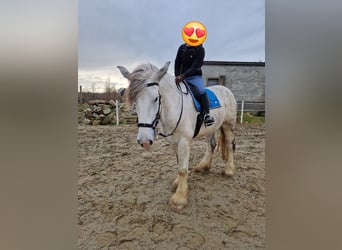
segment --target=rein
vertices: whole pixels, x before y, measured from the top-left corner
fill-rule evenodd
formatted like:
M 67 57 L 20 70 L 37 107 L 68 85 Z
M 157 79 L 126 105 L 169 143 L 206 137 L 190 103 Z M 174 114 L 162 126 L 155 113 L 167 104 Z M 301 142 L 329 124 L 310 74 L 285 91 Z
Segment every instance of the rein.
M 180 115 L 175 127 L 172 131 L 171 133 L 167 134 L 160 133 L 158 134 L 164 137 L 172 136 L 175 131 L 178 127 L 179 124 L 182 117 L 183 111 L 183 95 L 181 95 L 182 97 L 182 102 Z M 177 85 L 178 90 L 182 93 L 180 94 L 185 94 L 182 91 L 180 86 L 178 82 Z
M 156 134 L 157 125 L 158 125 L 160 119 L 161 107 L 161 96 L 158 90 L 159 99 L 158 110 L 156 114 L 155 119 L 151 122 L 153 123 L 138 123 L 138 127 L 148 127 L 153 129 L 155 134 Z M 190 92 L 189 91 L 186 85 L 188 84 L 185 84 L 187 91 L 185 92 L 183 92 L 178 82 L 177 87 L 177 89 L 181 92 L 182 96 L 182 102 L 180 115 L 177 122 L 175 127 L 172 131 L 172 132 L 167 134 L 159 133 L 160 136 L 167 137 L 172 136 L 178 127 L 182 117 L 183 111 L 183 94 L 187 94 L 186 95 Z M 155 82 L 151 82 L 153 83 L 149 83 L 145 86 L 149 87 L 152 86 L 159 86 L 159 83 Z

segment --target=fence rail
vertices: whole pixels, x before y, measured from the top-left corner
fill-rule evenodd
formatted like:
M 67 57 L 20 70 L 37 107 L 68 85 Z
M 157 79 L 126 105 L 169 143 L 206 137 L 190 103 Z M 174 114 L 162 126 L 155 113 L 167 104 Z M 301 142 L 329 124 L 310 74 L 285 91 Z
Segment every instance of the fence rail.
M 237 112 L 240 112 L 240 121 L 241 125 L 243 122 L 243 118 L 244 112 L 249 112 L 253 114 L 258 113 L 256 114 L 260 114 L 260 112 L 265 112 L 265 102 L 259 102 L 241 101 L 237 101 Z M 134 118 L 135 112 L 133 108 L 133 110 L 129 110 L 123 111 L 122 108 L 124 104 L 125 103 L 123 103 L 116 99 L 115 102 L 115 111 L 114 109 L 116 120 L 116 125 L 119 125 L 120 122 L 124 122 L 129 120 L 130 123 L 132 119 L 131 119 L 127 117 L 131 117 Z M 122 118 L 124 118 L 124 121 L 122 121 Z
M 242 125 L 243 121 L 243 116 L 244 112 L 249 112 L 256 113 L 265 112 L 265 102 L 260 102 L 242 101 L 237 101 L 237 111 L 240 112 L 240 122 Z
M 237 107 L 238 111 L 241 111 L 243 109 L 244 112 L 260 112 L 265 111 L 265 102 L 260 102 L 242 101 L 237 101 Z

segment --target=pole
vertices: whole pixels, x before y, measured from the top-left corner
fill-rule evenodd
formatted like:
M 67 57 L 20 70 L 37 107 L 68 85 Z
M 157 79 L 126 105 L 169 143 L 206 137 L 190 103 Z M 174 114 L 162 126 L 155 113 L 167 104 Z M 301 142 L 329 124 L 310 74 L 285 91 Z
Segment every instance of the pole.
M 244 105 L 244 101 L 242 101 L 241 106 L 240 120 L 241 125 L 243 123 L 243 119 Z
M 80 85 L 80 102 L 82 105 L 83 101 L 82 89 L 82 85 Z
M 116 98 L 116 124 L 119 125 L 119 102 Z

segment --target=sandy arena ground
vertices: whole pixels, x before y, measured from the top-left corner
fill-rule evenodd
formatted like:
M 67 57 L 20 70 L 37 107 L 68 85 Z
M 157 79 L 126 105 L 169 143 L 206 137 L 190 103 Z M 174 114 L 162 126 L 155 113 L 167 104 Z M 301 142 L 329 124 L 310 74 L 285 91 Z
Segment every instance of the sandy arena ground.
M 212 167 L 208 173 L 198 173 L 190 172 L 189 181 L 189 197 L 187 206 L 181 210 L 176 210 L 167 203 L 173 192 L 172 183 L 177 174 L 176 158 L 170 145 L 161 137 L 155 141 L 150 150 L 144 150 L 136 143 L 137 125 L 105 126 L 79 126 L 78 145 L 79 178 L 78 183 L 78 216 L 79 238 L 78 243 L 79 249 L 240 249 L 265 249 L 265 243 L 265 129 L 264 125 L 237 125 L 235 133 L 237 145 L 235 155 L 236 175 L 230 179 L 221 175 L 223 164 L 219 152 L 215 150 Z M 190 171 L 194 168 L 203 156 L 206 144 L 204 139 L 195 139 L 192 144 L 190 158 Z

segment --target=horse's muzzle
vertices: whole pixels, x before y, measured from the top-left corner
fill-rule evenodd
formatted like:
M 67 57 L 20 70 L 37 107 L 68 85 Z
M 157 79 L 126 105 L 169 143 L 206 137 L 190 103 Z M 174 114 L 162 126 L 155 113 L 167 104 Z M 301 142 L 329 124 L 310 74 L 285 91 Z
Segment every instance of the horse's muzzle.
M 137 140 L 138 144 L 139 144 L 145 149 L 149 149 L 149 148 L 153 143 L 153 141 L 151 140 Z

